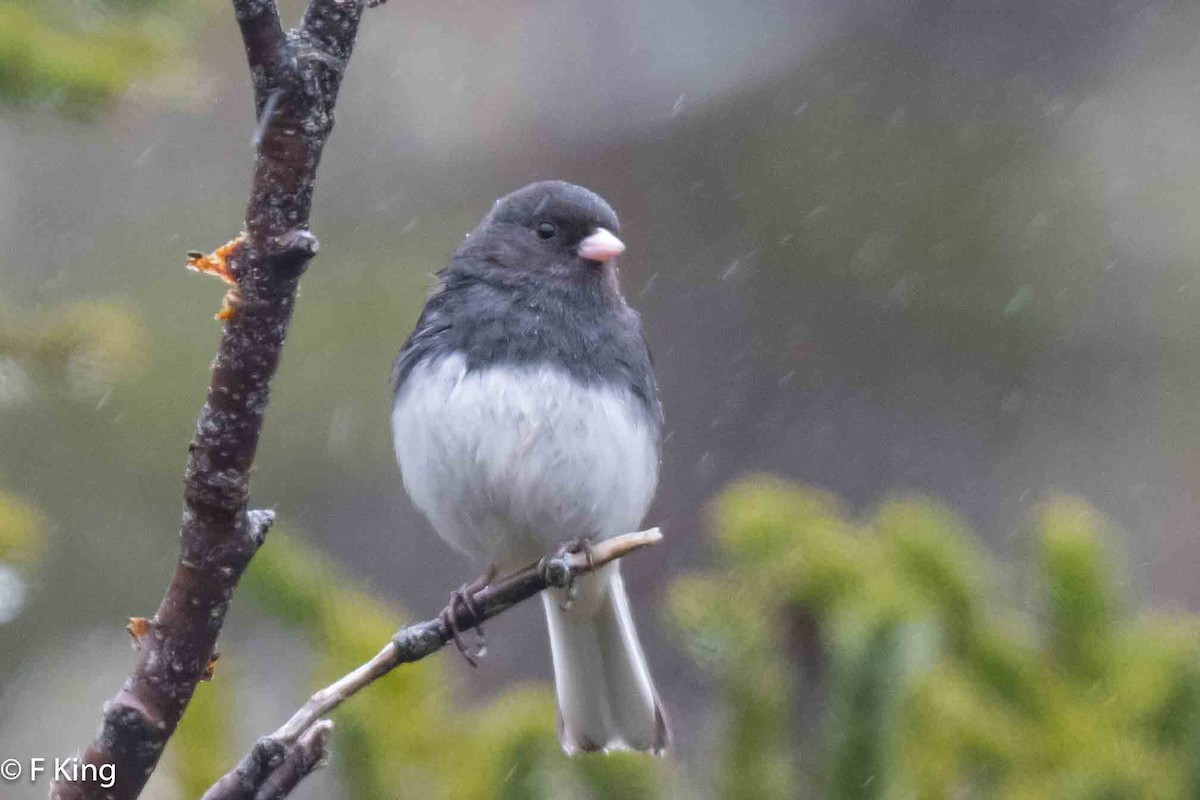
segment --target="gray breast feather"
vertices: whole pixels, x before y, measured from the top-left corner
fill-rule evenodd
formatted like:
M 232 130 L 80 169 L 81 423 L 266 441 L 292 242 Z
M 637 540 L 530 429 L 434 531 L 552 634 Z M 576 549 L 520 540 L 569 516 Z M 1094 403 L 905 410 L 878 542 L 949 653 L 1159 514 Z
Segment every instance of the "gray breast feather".
M 502 566 L 514 566 L 537 557 L 554 543 L 583 536 L 603 538 L 637 529 L 653 497 L 658 475 L 658 425 L 631 391 L 618 385 L 582 382 L 561 368 L 546 363 L 502 364 L 470 370 L 461 352 L 418 363 L 397 393 L 392 414 L 397 458 L 408 493 L 444 539 L 463 552 Z

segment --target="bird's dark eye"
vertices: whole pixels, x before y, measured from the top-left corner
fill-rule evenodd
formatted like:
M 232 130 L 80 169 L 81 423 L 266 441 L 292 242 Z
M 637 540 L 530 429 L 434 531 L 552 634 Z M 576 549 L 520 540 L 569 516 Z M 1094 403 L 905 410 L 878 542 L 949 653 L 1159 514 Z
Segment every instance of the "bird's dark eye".
M 542 239 L 549 239 L 555 236 L 557 229 L 552 223 L 546 222 L 541 222 L 536 229 L 537 235 Z

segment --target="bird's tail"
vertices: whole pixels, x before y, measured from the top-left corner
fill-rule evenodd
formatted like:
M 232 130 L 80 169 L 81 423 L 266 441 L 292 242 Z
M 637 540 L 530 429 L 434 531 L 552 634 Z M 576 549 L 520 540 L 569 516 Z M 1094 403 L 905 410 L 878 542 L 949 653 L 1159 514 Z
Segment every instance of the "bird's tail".
M 577 597 L 566 611 L 561 607 L 566 597 L 562 591 L 543 592 L 554 666 L 559 715 L 559 743 L 568 754 L 593 751 L 632 750 L 663 754 L 669 744 L 669 730 L 635 629 L 618 564 L 612 563 L 591 574 L 577 578 Z

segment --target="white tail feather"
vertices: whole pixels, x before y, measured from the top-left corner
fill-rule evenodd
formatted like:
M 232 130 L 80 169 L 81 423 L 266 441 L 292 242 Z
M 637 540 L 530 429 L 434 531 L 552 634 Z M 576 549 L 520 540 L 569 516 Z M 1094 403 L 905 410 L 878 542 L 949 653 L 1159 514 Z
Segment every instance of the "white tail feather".
M 565 594 L 561 591 L 543 593 L 553 658 L 559 711 L 559 739 L 567 754 L 591 751 L 634 750 L 663 754 L 670 741 L 667 727 L 638 637 L 617 563 L 612 563 L 594 573 L 577 579 L 577 597 L 568 609 L 564 610 Z

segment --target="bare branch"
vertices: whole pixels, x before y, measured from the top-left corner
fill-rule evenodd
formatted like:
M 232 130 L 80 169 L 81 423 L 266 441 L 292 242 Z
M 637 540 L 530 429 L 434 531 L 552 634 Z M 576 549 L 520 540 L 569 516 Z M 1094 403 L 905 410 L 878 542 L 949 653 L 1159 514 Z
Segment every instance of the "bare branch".
M 50 790 L 53 798 L 136 798 L 141 792 L 207 668 L 236 584 L 264 537 L 272 519 L 270 512 L 248 512 L 249 481 L 270 389 L 290 320 L 300 277 L 318 246 L 308 227 L 316 169 L 332 126 L 337 92 L 355 40 L 363 6 L 362 0 L 313 0 L 300 30 L 283 34 L 274 0 L 232 0 L 252 72 L 261 134 L 246 217 L 247 236 L 225 250 L 230 274 L 236 280 L 208 391 L 189 450 L 185 478 L 180 558 L 159 609 L 144 627 L 133 672 L 105 708 L 98 736 L 80 756 L 85 765 L 115 765 L 116 784 L 107 789 L 85 780 L 55 782 Z M 270 96 L 277 96 L 272 114 L 262 113 Z
M 257 94 L 260 81 L 265 82 L 267 72 L 277 78 L 284 62 L 286 39 L 274 0 L 233 0 L 235 16 L 240 28 L 248 62 Z
M 345 27 L 349 24 L 356 25 L 364 5 L 363 0 L 311 0 L 306 10 L 301 27 L 303 34 L 318 44 L 327 54 L 344 62 L 350 57 L 354 38 L 347 39 L 344 34 Z
M 249 800 L 263 797 L 259 788 L 274 783 L 276 771 L 288 769 L 288 759 L 318 727 L 329 723 L 324 718 L 344 702 L 400 665 L 420 660 L 438 651 L 452 639 L 452 633 L 439 618 L 405 626 L 370 660 L 318 692 L 282 726 L 269 736 L 261 738 L 235 769 L 221 778 L 205 794 L 201 800 Z M 592 571 L 643 547 L 657 543 L 663 537 L 658 528 L 606 539 L 592 546 L 590 557 L 584 553 L 569 553 L 545 558 L 491 584 L 474 594 L 472 604 L 479 613 L 476 617 L 465 604 L 456 603 L 451 610 L 459 629 L 474 627 L 549 588 L 566 588 L 579 575 Z M 286 797 L 286 793 L 269 795 L 273 798 Z
M 289 749 L 282 762 L 270 775 L 254 796 L 254 800 L 280 800 L 287 797 L 306 776 L 326 762 L 326 741 L 329 733 L 333 728 L 333 723 L 328 720 L 320 720 L 302 734 L 293 747 Z

